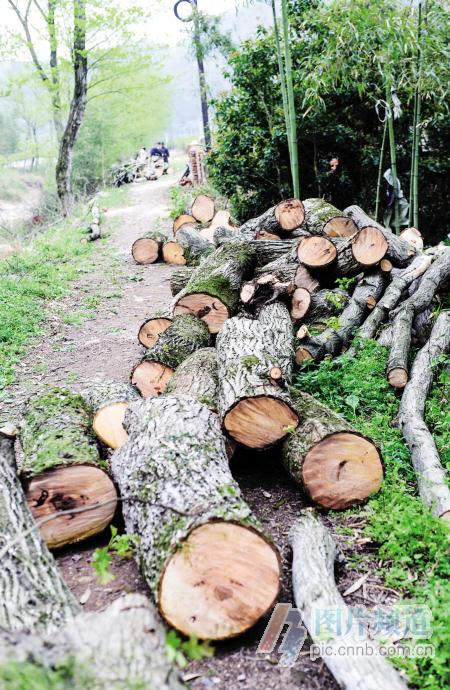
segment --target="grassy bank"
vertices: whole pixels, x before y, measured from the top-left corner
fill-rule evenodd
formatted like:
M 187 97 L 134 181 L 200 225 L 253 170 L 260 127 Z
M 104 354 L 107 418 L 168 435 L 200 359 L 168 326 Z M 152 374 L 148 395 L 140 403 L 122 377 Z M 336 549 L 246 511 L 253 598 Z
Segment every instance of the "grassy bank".
M 450 566 L 448 558 L 448 529 L 445 524 L 432 516 L 416 495 L 416 485 L 408 451 L 395 424 L 400 400 L 386 381 L 385 372 L 387 350 L 374 342 L 368 341 L 355 359 L 345 356 L 336 361 L 328 360 L 301 371 L 296 378 L 296 387 L 314 395 L 347 418 L 360 432 L 374 439 L 381 447 L 386 468 L 386 477 L 382 490 L 363 508 L 357 509 L 367 520 L 366 535 L 379 545 L 378 556 L 382 563 L 381 574 L 387 586 L 395 589 L 405 598 L 429 606 L 432 612 L 432 638 L 428 641 L 435 645 L 435 656 L 421 659 L 403 659 L 395 663 L 405 669 L 411 683 L 425 690 L 439 690 L 450 685 L 450 633 L 447 623 L 447 617 L 450 606 Z M 427 421 L 434 435 L 443 460 L 449 460 L 450 435 L 448 400 L 450 390 L 450 376 L 442 363 L 437 362 L 435 383 L 427 405 Z

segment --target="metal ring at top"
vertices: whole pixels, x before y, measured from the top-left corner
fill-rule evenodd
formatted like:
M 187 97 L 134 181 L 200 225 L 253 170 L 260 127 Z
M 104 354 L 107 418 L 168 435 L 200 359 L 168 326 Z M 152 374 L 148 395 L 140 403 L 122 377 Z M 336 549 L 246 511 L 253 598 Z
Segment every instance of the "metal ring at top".
M 191 0 L 179 0 L 175 3 L 174 8 L 174 13 L 177 18 L 178 19 L 183 22 L 189 22 L 193 20 L 193 9 L 191 13 L 191 14 L 188 18 L 184 18 L 180 16 L 178 12 L 178 8 L 181 4 L 186 3 L 192 6 L 192 4 L 193 4 Z

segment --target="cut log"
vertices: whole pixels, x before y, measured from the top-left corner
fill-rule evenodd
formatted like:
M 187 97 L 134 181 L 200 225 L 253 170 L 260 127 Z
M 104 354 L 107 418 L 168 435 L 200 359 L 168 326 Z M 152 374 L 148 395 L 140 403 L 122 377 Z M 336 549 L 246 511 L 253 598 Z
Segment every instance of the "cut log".
M 399 236 L 401 239 L 409 243 L 419 251 L 423 250 L 424 242 L 422 236 L 419 230 L 414 227 L 410 227 L 402 231 Z
M 296 248 L 298 243 L 297 239 L 291 240 L 289 239 L 279 240 L 260 239 L 249 241 L 255 253 L 256 259 L 256 265 L 260 267 L 275 261 L 285 256 Z
M 212 347 L 198 349 L 183 362 L 179 366 L 170 380 L 166 388 L 165 394 L 173 396 L 188 396 L 205 406 L 213 412 L 217 412 L 218 378 L 216 350 Z
M 331 204 L 321 198 L 310 198 L 303 202 L 305 210 L 305 229 L 313 235 L 327 235 L 333 237 L 342 237 L 354 235 L 358 229 L 353 221 Z
M 228 242 L 217 249 L 203 260 L 202 264 L 193 273 L 186 287 L 175 298 L 172 305 L 174 315 L 191 314 L 205 321 L 211 333 L 218 333 L 225 322 L 238 306 L 241 283 L 252 268 L 254 261 L 254 253 L 252 247 L 245 242 Z
M 392 272 L 393 266 L 390 260 L 386 259 L 382 259 L 380 263 L 380 270 L 388 274 Z
M 1 536 L 0 555 L 0 629 L 11 632 L 32 629 L 42 633 L 50 633 L 76 613 L 79 608 L 60 575 L 57 565 L 35 527 L 35 523 L 28 506 L 18 478 L 14 450 L 14 432 L 9 429 L 6 433 L 0 432 L 0 532 Z
M 300 264 L 297 268 L 294 276 L 293 280 L 295 287 L 302 287 L 308 290 L 311 294 L 315 292 L 320 289 L 320 284 L 318 280 L 312 275 L 306 267 Z
M 183 225 L 177 232 L 176 239 L 165 243 L 162 250 L 164 261 L 169 264 L 194 266 L 198 264 L 201 258 L 214 250 L 213 244 L 209 241 L 203 238 L 197 230 L 192 225 Z
M 145 347 L 148 348 L 153 347 L 162 333 L 166 331 L 172 323 L 172 319 L 161 316 L 155 316 L 145 321 L 141 326 L 139 330 L 138 337 L 139 342 Z
M 274 302 L 278 299 L 292 294 L 293 288 L 292 283 L 282 283 L 274 276 L 270 274 L 264 274 L 264 275 L 251 281 L 244 283 L 241 289 L 240 296 L 242 302 L 247 312 L 254 315 L 259 313 L 262 307 L 266 305 Z
M 177 232 L 182 226 L 186 224 L 190 224 L 196 226 L 197 222 L 193 216 L 189 214 L 181 214 L 174 220 L 172 229 L 174 237 Z
M 227 228 L 230 232 L 231 235 L 235 235 L 238 229 L 230 224 L 230 212 L 225 210 L 218 210 L 215 215 L 211 222 L 210 226 L 206 228 L 203 228 L 200 232 L 201 237 L 211 242 L 214 242 L 215 233 L 218 228 Z
M 394 266 L 401 267 L 406 267 L 413 259 L 417 253 L 416 249 L 409 243 L 392 233 L 389 229 L 385 228 L 366 214 L 359 206 L 351 206 L 343 210 L 344 214 L 353 219 L 357 226 L 361 229 L 368 226 L 377 228 L 383 235 L 388 244 L 388 248 L 386 254 L 386 258 L 390 260 Z
M 205 194 L 201 194 L 196 197 L 191 206 L 190 214 L 198 221 L 202 223 L 207 223 L 211 221 L 214 217 L 215 213 L 215 203 L 213 199 Z
M 327 509 L 342 510 L 354 505 L 362 503 L 379 490 L 383 480 L 383 468 L 380 455 L 373 442 L 355 431 L 351 425 L 339 415 L 308 394 L 292 390 L 292 397 L 300 422 L 297 428 L 284 442 L 282 452 L 284 466 L 295 482 L 301 485 L 312 501 Z
M 187 314 L 174 317 L 171 324 L 159 337 L 155 344 L 149 348 L 141 362 L 134 367 L 131 376 L 131 383 L 139 390 L 143 397 L 150 397 L 163 393 L 174 371 L 191 353 L 200 348 L 207 347 L 210 343 L 210 334 L 206 324 L 194 316 Z
M 325 329 L 320 335 L 304 339 L 296 352 L 295 360 L 298 365 L 309 359 L 321 360 L 327 355 L 335 356 L 340 353 L 343 348 L 347 347 L 355 329 L 360 326 L 373 303 L 378 301 L 383 291 L 386 279 L 384 274 L 379 271 L 374 271 L 365 275 L 358 283 L 348 304 L 343 311 L 339 318 L 339 329 L 329 328 Z
M 324 662 L 334 677 L 338 686 L 347 690 L 378 690 L 382 688 L 392 690 L 408 690 L 407 685 L 391 664 L 378 650 L 376 644 L 364 635 L 362 623 L 347 606 L 336 586 L 334 576 L 335 563 L 338 553 L 337 547 L 330 534 L 312 511 L 302 511 L 301 516 L 290 532 L 290 542 L 293 552 L 292 575 L 295 604 L 300 612 L 303 621 L 314 643 L 319 645 L 325 641 L 329 653 L 322 655 Z M 330 619 L 323 616 L 319 619 L 320 612 L 336 611 L 336 626 L 330 634 Z M 360 649 L 363 644 L 367 650 L 366 654 L 354 654 L 354 650 Z M 348 647 L 348 653 L 342 653 L 344 648 Z
M 371 226 L 367 226 L 362 228 L 352 242 L 352 252 L 355 259 L 361 266 L 368 267 L 374 266 L 384 258 L 388 250 L 388 243 L 383 233 L 377 227 Z
M 332 285 L 336 278 L 344 276 L 348 277 L 357 275 L 363 271 L 367 266 L 360 263 L 355 257 L 353 250 L 353 244 L 358 235 L 354 237 L 341 237 L 333 238 L 322 236 L 311 236 L 300 241 L 297 250 L 297 260 L 310 271 L 319 275 L 321 282 L 326 282 Z M 379 256 L 373 254 L 374 265 L 379 262 Z
M 131 251 L 133 257 L 136 263 L 145 265 L 155 263 L 161 257 L 161 253 L 163 242 L 165 238 L 162 234 L 154 232 L 150 232 L 138 239 L 133 243 Z
M 258 233 L 263 230 L 271 234 L 282 235 L 285 233 L 290 233 L 301 226 L 304 221 L 304 208 L 302 202 L 296 199 L 288 199 L 269 209 L 265 213 L 258 217 L 248 221 L 241 226 L 239 233 L 247 239 L 255 239 Z
M 307 289 L 303 288 L 296 288 L 292 295 L 292 301 L 290 313 L 292 321 L 296 322 L 302 319 L 308 311 L 310 307 L 311 303 L 311 293 Z
M 290 395 L 285 385 L 290 383 L 292 375 L 293 341 L 292 325 L 288 311 L 282 304 L 276 303 L 263 308 L 257 320 L 236 317 L 226 322 L 216 342 L 219 373 L 219 413 L 226 433 L 241 445 L 261 450 L 272 446 L 281 441 L 298 423 L 298 418 L 292 406 Z M 279 384 L 271 378 L 271 371 L 274 367 L 281 369 L 283 382 Z
M 429 341 L 418 353 L 412 367 L 410 380 L 406 385 L 402 398 L 398 418 L 399 425 L 410 451 L 412 461 L 416 474 L 420 496 L 427 507 L 438 517 L 450 521 L 450 492 L 445 475 L 433 437 L 424 421 L 424 412 L 426 400 L 432 384 L 434 363 L 441 355 L 450 352 L 450 311 L 440 313 L 433 328 Z
M 161 614 L 170 625 L 188 636 L 193 635 L 201 639 L 225 639 L 241 633 L 253 626 L 272 606 L 279 589 L 280 565 L 277 551 L 260 531 L 240 493 L 239 487 L 231 475 L 220 426 L 217 416 L 193 398 L 164 396 L 157 399 L 146 400 L 126 418 L 131 440 L 113 455 L 112 462 L 113 472 L 123 495 L 137 497 L 124 505 L 124 518 L 128 531 L 140 534 L 136 557 L 143 573 L 157 601 Z
M 300 316 L 296 316 L 303 310 L 298 311 L 294 315 L 291 309 L 291 315 L 294 320 L 298 320 L 302 319 L 311 324 L 316 324 L 320 322 L 325 321 L 331 317 L 339 315 L 348 304 L 350 298 L 346 291 L 339 289 L 323 289 L 312 294 L 308 293 L 310 296 L 309 303 L 306 310 Z M 299 290 L 306 292 L 305 288 L 297 288 L 293 295 L 293 306 L 294 304 L 294 299 Z M 306 306 L 307 300 L 306 298 L 303 305 Z
M 192 275 L 194 268 L 185 266 L 177 269 L 171 274 L 170 281 L 170 288 L 172 296 L 177 295 L 180 291 L 184 289 L 188 283 Z
M 89 407 L 93 418 L 92 427 L 98 438 L 110 448 L 117 449 L 127 441 L 128 437 L 123 425 L 125 413 L 130 403 L 140 398 L 134 387 L 127 383 L 108 381 L 94 386 L 83 392 L 83 396 Z
M 312 237 L 302 239 L 298 245 L 297 254 L 298 260 L 307 267 L 315 269 L 325 269 L 333 265 L 337 258 L 337 250 L 331 239 L 323 236 L 310 236 Z
M 82 397 L 61 389 L 52 389 L 32 400 L 25 411 L 21 436 L 24 457 L 20 473 L 25 484 L 27 500 L 35 520 L 69 509 L 90 508 L 85 512 L 58 517 L 43 525 L 41 533 L 50 549 L 81 541 L 102 531 L 112 520 L 116 507 L 117 494 L 114 485 L 106 472 L 107 464 L 100 457 L 96 440 L 92 432 L 92 419 L 87 406 Z

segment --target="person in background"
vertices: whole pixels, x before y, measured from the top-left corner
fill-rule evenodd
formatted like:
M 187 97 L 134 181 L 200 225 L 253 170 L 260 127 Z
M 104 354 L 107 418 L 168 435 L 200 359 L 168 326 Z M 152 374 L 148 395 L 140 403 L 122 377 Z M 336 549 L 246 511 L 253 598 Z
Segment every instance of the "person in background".
M 169 160 L 170 154 L 168 149 L 165 145 L 164 142 L 160 142 L 159 146 L 160 146 L 161 155 L 163 160 L 163 175 L 168 174 Z

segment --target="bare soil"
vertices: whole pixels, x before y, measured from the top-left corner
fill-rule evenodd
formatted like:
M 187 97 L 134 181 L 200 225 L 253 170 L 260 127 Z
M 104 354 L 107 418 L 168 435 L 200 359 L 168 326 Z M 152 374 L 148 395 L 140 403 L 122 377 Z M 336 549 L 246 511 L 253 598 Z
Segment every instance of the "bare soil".
M 69 297 L 49 306 L 45 337 L 34 344 L 17 368 L 17 378 L 0 410 L 0 417 L 18 421 L 24 401 L 46 385 L 68 385 L 78 392 L 91 383 L 109 379 L 128 380 L 131 369 L 143 352 L 135 337 L 143 320 L 165 305 L 171 296 L 168 282 L 173 269 L 163 263 L 140 268 L 135 264 L 130 255 L 131 245 L 143 232 L 153 228 L 170 229 L 167 204 L 169 187 L 175 181 L 170 177 L 162 177 L 156 182 L 136 184 L 130 187 L 129 207 L 107 211 L 107 237 L 96 246 L 97 271 L 83 276 Z M 276 650 L 269 656 L 257 656 L 256 649 L 268 621 L 269 616 L 250 632 L 234 640 L 216 645 L 215 657 L 189 664 L 183 673 L 192 689 L 214 688 L 218 690 L 304 689 L 336 690 L 337 686 L 321 660 L 312 662 L 308 656 L 308 642 L 294 668 L 280 668 Z M 288 533 L 300 510 L 308 503 L 283 472 L 275 451 L 263 455 L 241 450 L 233 460 L 232 468 L 246 499 L 279 548 L 283 562 L 283 580 L 279 602 L 292 602 Z M 125 592 L 148 592 L 134 562 L 116 559 L 112 567 L 116 579 L 106 586 L 99 585 L 90 563 L 94 549 L 109 542 L 109 532 L 87 542 L 55 553 L 64 577 L 71 589 L 87 610 L 99 610 Z M 359 537 L 364 521 L 356 515 L 325 518 L 340 545 L 345 559 L 359 554 L 365 558 L 364 568 L 353 571 L 341 567 L 338 581 L 341 592 L 359 578 L 373 562 L 376 546 Z M 383 588 L 377 576 L 371 574 L 362 588 L 345 599 L 351 605 L 389 603 L 395 594 Z M 88 297 L 96 297 L 95 315 L 77 324 L 64 323 L 58 313 L 65 309 L 67 313 L 83 312 Z M 342 527 L 351 528 L 351 538 L 342 539 Z M 114 524 L 121 527 L 121 517 L 118 513 Z

